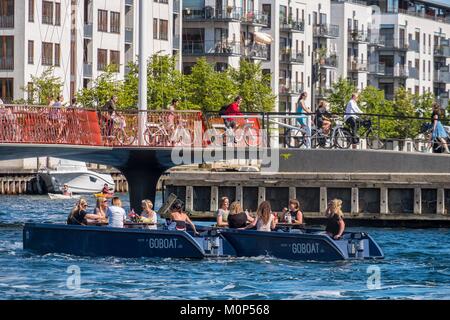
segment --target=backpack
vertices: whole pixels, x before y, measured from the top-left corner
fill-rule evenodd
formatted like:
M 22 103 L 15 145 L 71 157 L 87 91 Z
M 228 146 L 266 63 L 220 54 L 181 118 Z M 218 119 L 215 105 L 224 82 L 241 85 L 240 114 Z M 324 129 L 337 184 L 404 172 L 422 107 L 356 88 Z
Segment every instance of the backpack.
M 218 113 L 220 115 L 218 116 L 222 116 L 226 115 L 226 112 L 229 106 L 230 105 L 225 105 L 221 107 Z

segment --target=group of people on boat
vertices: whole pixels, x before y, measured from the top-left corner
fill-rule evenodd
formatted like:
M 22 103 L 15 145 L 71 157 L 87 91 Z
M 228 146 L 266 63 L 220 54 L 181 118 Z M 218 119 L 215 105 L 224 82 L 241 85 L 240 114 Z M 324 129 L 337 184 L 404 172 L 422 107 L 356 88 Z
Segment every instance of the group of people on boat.
M 253 215 L 247 210 L 244 211 L 239 201 L 235 201 L 230 204 L 229 198 L 222 196 L 217 214 L 217 221 L 216 227 L 237 229 L 241 230 L 254 229 L 261 231 L 269 232 L 277 229 L 277 225 L 281 224 L 293 226 L 304 224 L 303 212 L 301 210 L 299 201 L 296 199 L 289 200 L 289 205 L 279 214 L 273 211 L 269 201 L 264 201 L 259 205 L 255 215 Z M 119 197 L 113 197 L 111 201 L 111 206 L 108 205 L 108 199 L 102 197 L 98 197 L 96 206 L 92 213 L 88 213 L 88 204 L 85 198 L 81 198 L 71 212 L 67 220 L 68 224 L 82 225 L 95 224 L 101 224 L 116 228 L 123 228 L 127 218 L 126 212 L 122 207 L 122 203 Z M 334 199 L 329 202 L 325 213 L 327 218 L 327 223 L 325 232 L 331 237 L 336 240 L 341 238 L 345 229 L 345 224 L 342 211 L 342 200 Z M 169 208 L 170 217 L 165 224 L 169 230 L 186 231 L 188 224 L 196 236 L 198 234 L 196 227 L 184 210 L 183 201 L 176 199 Z M 133 221 L 143 224 L 147 229 L 157 229 L 158 221 L 158 215 L 153 209 L 153 204 L 151 200 L 146 199 L 142 201 L 142 210 L 140 215 L 132 212 Z
M 243 230 L 256 228 L 259 231 L 271 231 L 276 229 L 278 223 L 284 223 L 290 225 L 301 225 L 304 223 L 303 214 L 300 208 L 300 202 L 296 199 L 290 199 L 288 208 L 284 208 L 281 215 L 272 211 L 271 205 L 269 201 L 263 201 L 259 206 L 254 217 L 248 210 L 242 210 L 240 202 L 236 201 L 230 204 L 229 197 L 222 197 L 219 204 L 219 208 L 217 212 L 216 223 L 216 227 L 239 229 Z M 345 223 L 343 218 L 342 205 L 342 200 L 338 199 L 334 199 L 329 202 L 325 213 L 327 218 L 327 224 L 325 232 L 331 237 L 335 239 L 340 239 L 344 232 L 345 228 Z

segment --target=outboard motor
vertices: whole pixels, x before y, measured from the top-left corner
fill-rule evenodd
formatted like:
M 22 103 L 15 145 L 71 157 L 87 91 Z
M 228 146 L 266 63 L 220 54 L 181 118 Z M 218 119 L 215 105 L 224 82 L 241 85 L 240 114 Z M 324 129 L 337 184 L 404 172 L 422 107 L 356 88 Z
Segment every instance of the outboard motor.
M 217 230 L 213 229 L 209 231 L 208 232 L 207 236 L 204 237 L 203 242 L 203 248 L 206 254 L 214 256 L 217 256 L 221 254 L 219 248 L 220 250 L 221 244 L 221 240 L 219 236 L 219 232 Z

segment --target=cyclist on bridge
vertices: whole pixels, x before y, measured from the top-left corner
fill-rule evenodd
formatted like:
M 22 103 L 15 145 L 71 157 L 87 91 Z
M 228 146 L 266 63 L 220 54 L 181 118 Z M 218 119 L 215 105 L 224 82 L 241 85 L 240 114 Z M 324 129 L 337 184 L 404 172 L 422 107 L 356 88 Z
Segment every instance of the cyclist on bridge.
M 344 120 L 348 125 L 350 128 L 351 134 L 353 138 L 353 144 L 358 144 L 359 140 L 356 136 L 357 128 L 365 123 L 364 122 L 361 118 L 360 118 L 358 114 L 363 114 L 363 112 L 358 106 L 357 102 L 358 98 L 358 94 L 357 93 L 353 93 L 351 99 L 348 103 L 346 107 L 345 113 Z

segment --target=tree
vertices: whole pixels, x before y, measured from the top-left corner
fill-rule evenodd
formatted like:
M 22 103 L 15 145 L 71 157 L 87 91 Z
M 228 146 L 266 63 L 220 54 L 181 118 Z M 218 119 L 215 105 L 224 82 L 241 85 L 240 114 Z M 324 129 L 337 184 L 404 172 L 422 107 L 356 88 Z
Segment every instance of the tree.
M 238 94 L 238 89 L 231 77 L 231 70 L 227 70 L 224 72 L 215 72 L 213 65 L 208 63 L 205 58 L 200 58 L 192 68 L 191 74 L 187 75 L 185 83 L 187 86 L 187 98 L 191 103 L 193 107 L 207 111 L 219 110 L 221 106 L 230 103 L 234 97 Z
M 348 102 L 351 98 L 352 93 L 356 92 L 358 90 L 353 83 L 348 80 L 341 78 L 336 82 L 332 85 L 332 91 L 327 100 L 330 104 L 330 108 L 332 112 L 337 113 L 344 113 L 346 106 Z
M 20 88 L 24 91 L 28 93 L 27 103 L 44 105 L 48 104 L 50 96 L 51 97 L 55 98 L 61 94 L 61 88 L 63 87 L 63 83 L 61 79 L 54 75 L 54 67 L 50 67 L 45 69 L 41 75 L 37 76 L 31 75 L 31 80 L 30 84 L 26 87 Z
M 91 88 L 83 88 L 77 95 L 78 100 L 84 107 L 89 108 L 101 108 L 113 95 L 117 95 L 121 92 L 122 88 L 122 82 L 117 80 L 117 74 L 115 71 L 117 67 L 113 65 L 109 65 L 103 73 L 96 78 Z M 123 107 L 122 103 L 119 99 L 119 107 Z
M 272 94 L 272 90 L 270 85 L 271 79 L 271 74 L 263 74 L 260 62 L 256 64 L 245 60 L 241 60 L 239 70 L 231 69 L 232 80 L 236 83 L 239 93 L 243 98 L 243 102 L 241 110 L 251 112 L 271 111 L 274 109 L 275 99 L 275 95 Z
M 419 111 L 415 104 L 416 96 L 407 91 L 404 87 L 400 87 L 395 93 L 394 98 L 394 103 L 393 107 L 394 111 L 394 115 L 396 116 L 395 125 L 396 137 L 401 139 L 414 137 L 419 132 L 421 121 L 411 118 L 419 117 L 420 115 Z

